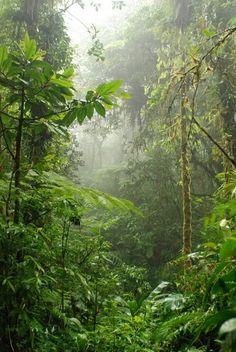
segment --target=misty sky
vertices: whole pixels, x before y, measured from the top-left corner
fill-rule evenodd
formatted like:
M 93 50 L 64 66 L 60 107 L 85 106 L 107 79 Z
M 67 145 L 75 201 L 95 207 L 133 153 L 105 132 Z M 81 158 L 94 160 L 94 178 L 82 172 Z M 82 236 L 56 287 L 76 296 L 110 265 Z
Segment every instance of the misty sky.
M 95 25 L 99 30 L 103 30 L 103 24 L 112 21 L 112 17 L 116 20 L 124 15 L 121 10 L 112 10 L 112 0 L 100 0 L 101 6 L 98 12 L 93 6 L 87 5 L 83 10 L 79 5 L 75 5 L 70 9 L 66 15 L 66 22 L 68 27 L 68 31 L 71 38 L 73 44 L 81 44 L 81 39 L 84 40 L 88 35 L 86 27 L 90 27 L 91 25 Z
M 89 36 L 86 27 L 88 28 L 92 25 L 95 25 L 100 32 L 100 38 L 103 32 L 109 30 L 113 30 L 126 18 L 139 7 L 144 5 L 149 4 L 154 0 L 124 0 L 126 6 L 121 10 L 115 9 L 117 10 L 112 10 L 112 0 L 100 0 L 99 2 L 101 5 L 98 12 L 94 7 L 89 4 L 93 1 L 88 1 L 89 5 L 88 3 L 83 10 L 79 5 L 75 5 L 67 12 L 65 17 L 68 28 L 68 32 L 74 45 L 81 44 L 81 41 L 88 40 L 89 42 Z

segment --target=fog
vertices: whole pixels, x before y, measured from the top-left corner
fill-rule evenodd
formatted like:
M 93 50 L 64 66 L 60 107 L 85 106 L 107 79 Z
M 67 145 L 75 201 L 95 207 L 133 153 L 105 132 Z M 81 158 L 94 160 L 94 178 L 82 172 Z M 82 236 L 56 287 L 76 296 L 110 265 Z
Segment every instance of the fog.
M 82 126 L 75 124 L 71 130 L 75 144 L 78 144 L 82 154 L 82 164 L 78 160 L 78 169 L 75 164 L 75 172 L 83 184 L 91 184 L 93 176 L 100 170 L 122 167 L 131 158 L 137 158 L 140 151 L 134 145 L 135 138 L 140 129 L 140 116 L 142 108 L 145 104 L 144 91 L 144 85 L 140 87 L 138 82 L 131 84 L 133 72 L 129 72 L 121 67 L 109 67 L 112 55 L 112 48 L 120 41 L 126 42 L 125 36 L 129 33 L 127 29 L 132 18 L 143 8 L 149 6 L 154 2 L 151 0 L 127 0 L 121 9 L 113 9 L 111 0 L 102 0 L 97 8 L 91 4 L 82 9 L 79 5 L 75 5 L 66 12 L 65 17 L 69 35 L 74 49 L 74 63 L 76 67 L 76 80 L 78 88 L 78 94 L 89 89 L 93 89 L 98 84 L 116 79 L 122 79 L 124 82 L 123 88 L 132 96 L 132 100 L 124 101 L 119 101 L 119 107 L 115 108 L 112 112 L 108 111 L 105 119 L 95 115 L 92 121 L 87 121 Z M 97 37 L 104 47 L 104 61 L 99 61 L 92 55 L 88 55 L 88 51 L 93 44 L 91 37 L 91 32 L 94 33 L 94 26 L 97 32 Z M 146 49 L 141 47 L 143 44 L 137 43 L 139 55 L 144 55 Z M 141 69 L 141 63 L 137 62 L 137 70 Z M 141 88 L 141 98 L 137 93 Z M 131 51 L 135 54 L 135 46 Z M 119 48 L 124 51 L 125 56 L 125 48 Z M 134 108 L 137 101 L 137 109 Z
M 236 0 L 0 0 L 0 296 L 0 352 L 210 352 L 236 352 L 236 346 L 236 121 Z
M 112 32 L 116 31 L 130 16 L 144 6 L 152 4 L 154 0 L 125 0 L 122 9 L 114 9 L 112 5 L 112 0 L 100 0 L 99 2 L 95 1 L 87 1 L 83 9 L 77 4 L 73 5 L 65 14 L 65 18 L 68 30 L 69 35 L 71 39 L 73 45 L 83 46 L 89 38 L 88 30 L 92 25 L 96 26 L 101 35 L 101 38 L 106 37 L 106 31 Z M 91 5 L 98 3 L 98 7 Z

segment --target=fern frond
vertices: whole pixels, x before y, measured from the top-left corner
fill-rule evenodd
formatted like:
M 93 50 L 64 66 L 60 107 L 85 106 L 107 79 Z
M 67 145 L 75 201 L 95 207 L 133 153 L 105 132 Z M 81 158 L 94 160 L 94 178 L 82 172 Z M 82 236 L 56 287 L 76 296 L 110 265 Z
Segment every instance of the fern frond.
M 137 215 L 142 215 L 141 211 L 131 202 L 127 200 L 123 199 L 119 199 L 108 194 L 104 192 L 98 191 L 90 188 L 84 187 L 77 185 L 65 177 L 57 174 L 53 172 L 44 172 L 41 174 L 36 173 L 35 171 L 31 170 L 31 172 L 27 175 L 27 179 L 32 181 L 37 180 L 39 181 L 40 187 L 45 188 L 49 190 L 51 195 L 54 200 L 59 201 L 66 199 L 70 200 L 79 204 L 87 208 L 102 208 L 108 210 L 118 210 L 124 212 L 131 212 Z
M 200 325 L 205 321 L 205 316 L 204 312 L 200 311 L 194 311 L 189 313 L 183 313 L 176 317 L 176 316 L 160 324 L 157 328 L 154 334 L 154 338 L 157 343 L 170 343 L 181 335 L 187 333 L 185 332 L 191 333 Z

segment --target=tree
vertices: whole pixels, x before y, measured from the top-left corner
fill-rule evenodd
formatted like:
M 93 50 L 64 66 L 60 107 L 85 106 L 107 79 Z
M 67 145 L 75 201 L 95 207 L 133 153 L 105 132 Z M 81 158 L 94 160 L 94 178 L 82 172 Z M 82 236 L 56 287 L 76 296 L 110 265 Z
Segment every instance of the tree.
M 191 253 L 192 249 L 192 215 L 191 192 L 191 177 L 190 164 L 189 160 L 190 156 L 188 134 L 187 125 L 188 127 L 188 118 L 186 106 L 187 100 L 186 91 L 188 82 L 187 81 L 183 81 L 181 92 L 180 113 L 180 118 L 181 152 L 181 162 L 182 184 L 182 196 L 183 218 L 183 253 L 187 255 Z M 177 0 L 174 4 L 174 8 L 176 23 L 179 29 L 180 41 L 180 45 L 184 37 L 184 29 L 188 24 L 190 20 L 190 5 L 188 1 L 182 0 Z M 186 58 L 184 52 L 182 58 L 183 63 L 185 66 Z M 183 37 L 181 40 L 181 36 Z
M 87 116 L 91 119 L 95 111 L 103 117 L 105 116 L 105 109 L 103 104 L 111 107 L 113 103 L 109 96 L 114 95 L 121 85 L 123 81 L 116 81 L 98 86 L 96 91 L 88 91 L 85 101 L 80 101 L 73 99 L 73 92 L 74 88 L 72 79 L 73 73 L 73 69 L 67 69 L 62 73 L 58 74 L 54 72 L 51 65 L 43 60 L 43 54 L 36 51 L 36 42 L 30 39 L 27 34 L 17 50 L 9 52 L 6 47 L 1 47 L 0 55 L 1 59 L 0 65 L 1 71 L 1 83 L 4 88 L 3 93 L 3 98 L 1 102 L 1 132 L 4 140 L 3 147 L 3 152 L 7 153 L 12 160 L 13 166 L 10 184 L 14 178 L 16 196 L 15 197 L 14 223 L 19 224 L 20 208 L 20 189 L 21 185 L 23 136 L 26 136 L 29 131 L 34 131 L 43 126 L 51 125 L 56 129 L 63 130 L 63 126 L 69 127 L 76 118 L 81 124 Z M 9 216 L 9 200 L 6 204 L 6 216 Z M 11 194 L 9 194 L 10 201 Z

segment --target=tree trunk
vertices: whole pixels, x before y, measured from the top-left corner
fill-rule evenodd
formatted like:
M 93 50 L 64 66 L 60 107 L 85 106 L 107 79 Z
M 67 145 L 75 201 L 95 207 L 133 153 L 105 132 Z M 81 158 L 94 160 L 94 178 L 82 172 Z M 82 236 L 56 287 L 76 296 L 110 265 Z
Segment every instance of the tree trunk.
M 30 37 L 34 38 L 37 32 L 37 26 L 38 2 L 40 1 L 36 0 L 23 0 L 21 4 L 25 22 L 26 22 L 27 27 L 27 31 Z
M 14 223 L 17 224 L 19 223 L 20 207 L 20 197 L 21 165 L 21 154 L 22 136 L 23 128 L 24 114 L 25 96 L 24 87 L 22 90 L 21 101 L 20 114 L 17 131 L 16 137 L 15 156 L 15 165 L 14 169 L 15 175 L 15 187 L 16 195 L 15 202 L 14 219 Z
M 187 129 L 187 117 L 186 110 L 185 106 L 186 100 L 185 92 L 182 93 L 181 110 L 181 151 L 182 185 L 183 219 L 183 253 L 187 255 L 187 254 L 191 253 L 192 247 L 192 219 L 191 198 L 191 176 L 190 172 L 189 151 Z

